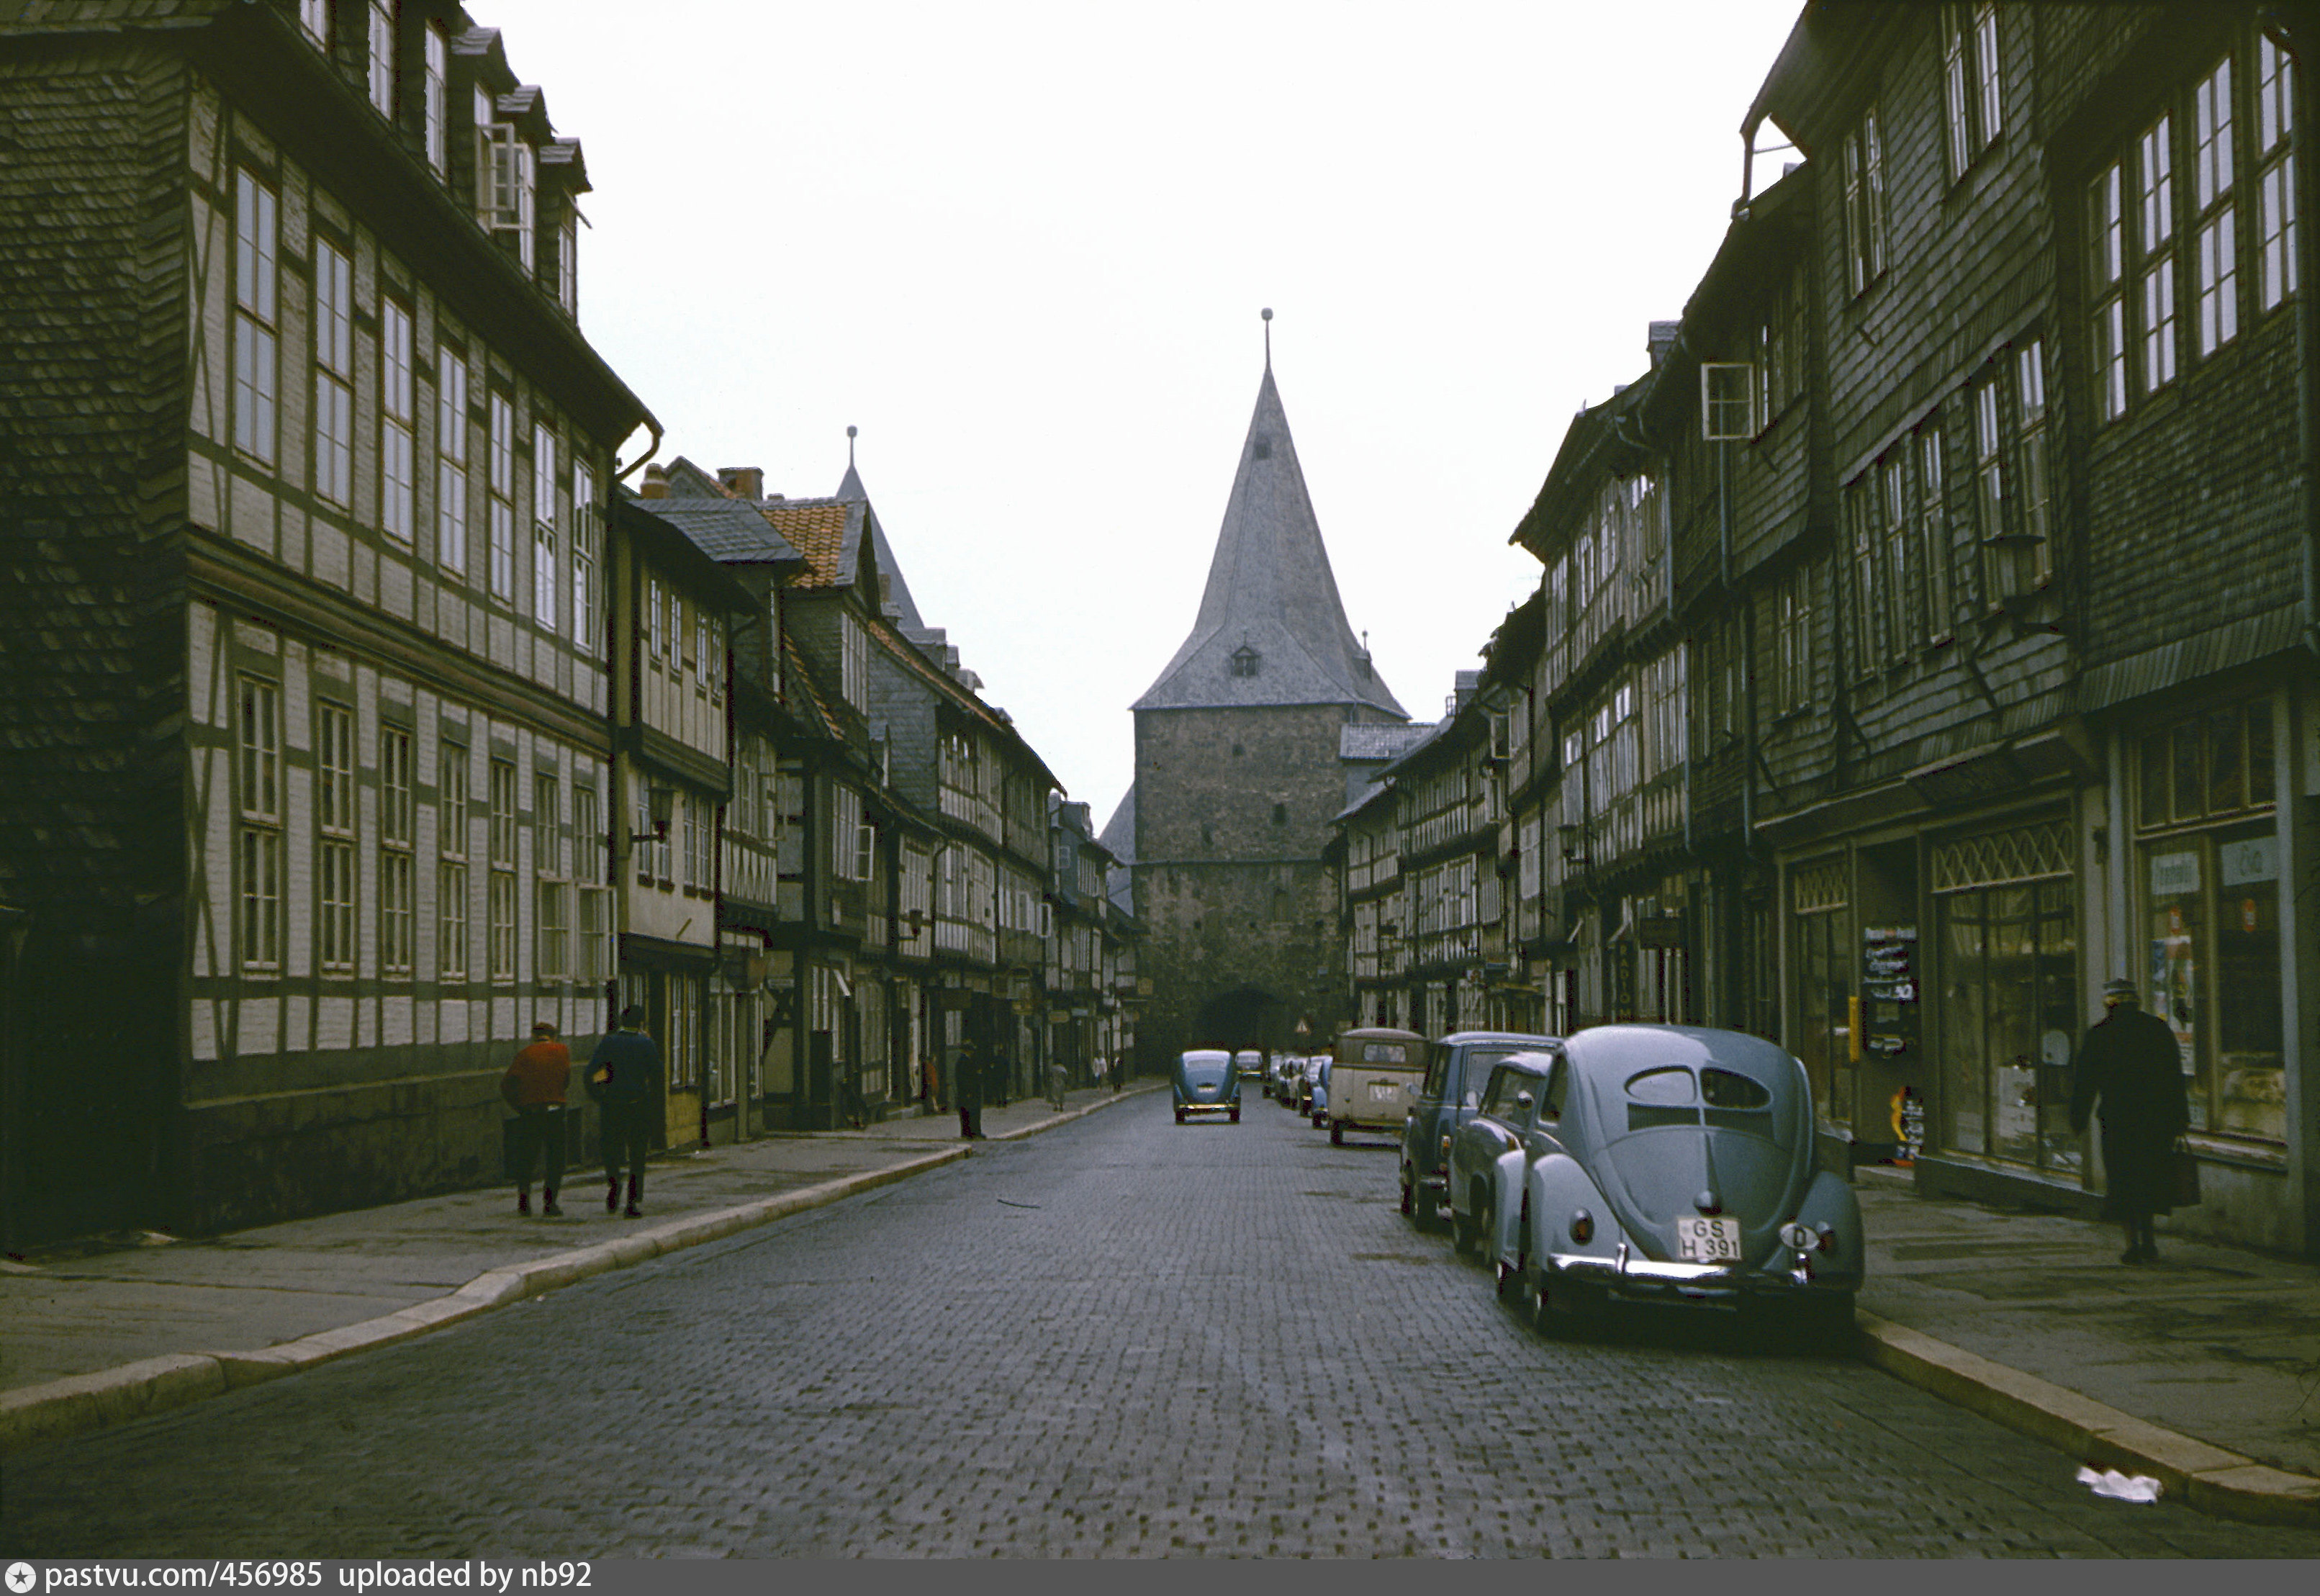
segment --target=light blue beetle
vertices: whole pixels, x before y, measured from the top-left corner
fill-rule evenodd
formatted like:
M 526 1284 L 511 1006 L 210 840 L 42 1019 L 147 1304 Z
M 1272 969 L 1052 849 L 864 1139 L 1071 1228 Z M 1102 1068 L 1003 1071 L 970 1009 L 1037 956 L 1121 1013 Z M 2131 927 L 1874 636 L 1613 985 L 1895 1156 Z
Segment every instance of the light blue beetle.
M 1545 1092 L 1529 1092 L 1469 1210 L 1500 1290 L 1543 1328 L 1598 1317 L 1616 1302 L 1782 1314 L 1817 1337 L 1847 1334 L 1865 1267 L 1859 1204 L 1849 1184 L 1816 1168 L 1812 1093 L 1802 1064 L 1778 1046 L 1742 1032 L 1631 1023 L 1583 1029 L 1543 1053 Z

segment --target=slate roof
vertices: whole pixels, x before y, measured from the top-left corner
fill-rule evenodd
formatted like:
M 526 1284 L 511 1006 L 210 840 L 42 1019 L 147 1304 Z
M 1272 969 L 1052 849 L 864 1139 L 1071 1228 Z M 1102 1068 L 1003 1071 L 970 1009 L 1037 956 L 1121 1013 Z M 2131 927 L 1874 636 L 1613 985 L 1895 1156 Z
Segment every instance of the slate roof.
M 1136 789 L 1132 782 L 1099 836 L 1099 842 L 1112 854 L 1115 862 L 1107 872 L 1106 896 L 1117 909 L 1130 915 L 1134 914 L 1133 872 L 1136 834 Z
M 885 599 L 900 611 L 899 624 L 907 631 L 920 631 L 926 628 L 875 512 L 868 509 L 868 496 L 851 458 L 835 496 L 838 500 L 864 503 L 875 556 L 885 587 Z
M 713 558 L 730 564 L 793 565 L 805 558 L 770 523 L 756 504 L 738 498 L 666 497 L 643 501 L 643 506 L 658 518 L 680 529 L 691 541 Z
M 1198 617 L 1189 637 L 1145 694 L 1132 705 L 1135 710 L 1355 703 L 1402 717 L 1405 712 L 1372 667 L 1346 620 L 1268 361 L 1237 470 Z M 1233 657 L 1246 648 L 1257 655 L 1254 674 L 1236 675 Z
M 1431 736 L 1437 728 L 1432 725 L 1370 722 L 1348 724 L 1341 729 L 1339 757 L 1344 760 L 1392 760 L 1400 757 Z

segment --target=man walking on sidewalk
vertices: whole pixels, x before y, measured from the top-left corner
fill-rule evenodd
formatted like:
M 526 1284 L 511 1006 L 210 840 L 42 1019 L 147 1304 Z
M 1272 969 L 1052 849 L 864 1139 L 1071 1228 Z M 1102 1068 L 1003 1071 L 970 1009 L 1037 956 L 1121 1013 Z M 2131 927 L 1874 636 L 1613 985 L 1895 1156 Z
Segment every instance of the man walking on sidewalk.
M 2120 978 L 2106 984 L 2106 1017 L 2089 1029 L 2076 1058 L 2076 1083 L 2071 1110 L 2072 1129 L 2082 1134 L 2098 1098 L 2107 1188 L 2104 1213 L 2123 1224 L 2128 1245 L 2120 1260 L 2128 1264 L 2157 1261 L 2153 1213 L 2172 1210 L 2167 1178 L 2172 1144 L 2188 1128 L 2188 1108 L 2177 1039 L 2165 1020 L 2140 1010 L 2135 984 Z
M 618 1029 L 601 1038 L 591 1057 L 585 1084 L 590 1095 L 602 1110 L 601 1142 L 608 1184 L 606 1205 L 608 1213 L 619 1207 L 621 1173 L 624 1164 L 627 1174 L 626 1218 L 639 1218 L 644 1165 L 648 1145 L 649 1112 L 657 1100 L 661 1061 L 656 1042 L 642 1031 L 646 1011 L 633 1002 L 620 1011 Z
M 565 1113 L 570 1068 L 569 1050 L 557 1040 L 555 1023 L 543 1020 L 533 1024 L 533 1041 L 519 1052 L 500 1083 L 503 1099 L 517 1115 L 512 1147 L 518 1192 L 517 1213 L 530 1215 L 530 1171 L 536 1157 L 543 1163 L 543 1216 L 560 1216 L 557 1195 L 565 1165 Z
M 981 1139 L 980 1118 L 982 1110 L 984 1056 L 981 1043 L 971 1033 L 961 1046 L 953 1066 L 953 1093 L 959 1111 L 962 1139 Z

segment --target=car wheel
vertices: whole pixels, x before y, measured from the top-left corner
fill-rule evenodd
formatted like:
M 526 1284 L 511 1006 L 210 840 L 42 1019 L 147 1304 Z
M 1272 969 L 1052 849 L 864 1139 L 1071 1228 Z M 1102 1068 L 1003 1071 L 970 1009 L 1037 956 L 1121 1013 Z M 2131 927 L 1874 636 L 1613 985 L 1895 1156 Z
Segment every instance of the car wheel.
M 1333 1122 L 1329 1127 L 1331 1142 L 1333 1146 L 1343 1146 L 1343 1126 Z
M 1444 1211 L 1431 1193 L 1422 1190 L 1417 1194 L 1415 1212 L 1413 1216 L 1417 1228 L 1422 1232 L 1437 1232 L 1445 1228 L 1446 1221 Z
M 1535 1262 L 1527 1261 L 1523 1290 L 1518 1303 L 1518 1312 L 1531 1328 L 1542 1335 L 1552 1332 L 1551 1314 L 1546 1295 L 1546 1283 L 1543 1270 Z
M 1495 1222 L 1491 1202 L 1487 1197 L 1476 1202 L 1473 1227 L 1473 1248 L 1477 1260 L 1486 1267 L 1495 1267 L 1497 1264 L 1495 1247 Z
M 1180 1126 L 1185 1123 L 1187 1119 L 1186 1111 L 1181 1107 L 1175 1110 L 1174 1113 L 1175 1122 Z
M 1236 1125 L 1240 1122 L 1241 1113 L 1238 1106 L 1235 1106 L 1229 1111 L 1228 1117 L 1229 1122 Z
M 1448 1222 L 1454 1256 L 1464 1256 L 1473 1234 L 1471 1223 L 1455 1207 L 1454 1203 L 1447 1208 Z
M 1413 1188 L 1405 1170 L 1399 1187 L 1399 1206 L 1400 1214 L 1415 1219 L 1417 1207 Z

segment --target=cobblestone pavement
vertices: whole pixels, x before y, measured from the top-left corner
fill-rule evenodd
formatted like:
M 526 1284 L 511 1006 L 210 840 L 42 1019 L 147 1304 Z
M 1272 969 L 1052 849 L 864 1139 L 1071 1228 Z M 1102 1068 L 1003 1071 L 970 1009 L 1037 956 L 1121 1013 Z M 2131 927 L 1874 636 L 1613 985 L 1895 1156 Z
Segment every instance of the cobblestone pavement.
M 2247 1528 L 2187 1510 L 2101 1501 L 2075 1483 L 2076 1462 L 1860 1365 L 1696 1332 L 1645 1345 L 1542 1341 L 1500 1308 L 1483 1274 L 1394 1212 L 1392 1153 L 1382 1143 L 1341 1147 L 1252 1093 L 1243 1124 L 1173 1125 L 1165 1098 L 1131 1105 L 767 1229 L 589 1282 L 432 1337 L 9 1460 L 0 1507 L 0 1555 L 432 1556 L 847 1555 L 2320 1555 L 2320 1533 Z

